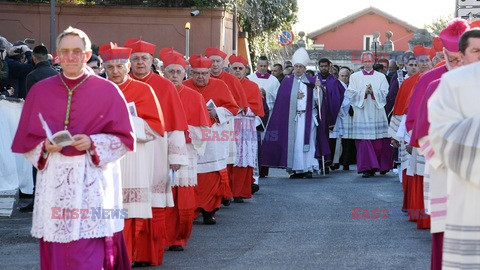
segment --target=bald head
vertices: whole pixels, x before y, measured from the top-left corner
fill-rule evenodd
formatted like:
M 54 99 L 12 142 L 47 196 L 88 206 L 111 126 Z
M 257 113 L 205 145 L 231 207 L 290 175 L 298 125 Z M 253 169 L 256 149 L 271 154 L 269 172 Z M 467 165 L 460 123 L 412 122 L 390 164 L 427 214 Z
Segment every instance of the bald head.
M 348 85 L 349 84 L 350 70 L 346 68 L 341 68 L 339 72 L 339 77 L 337 78 L 343 82 Z

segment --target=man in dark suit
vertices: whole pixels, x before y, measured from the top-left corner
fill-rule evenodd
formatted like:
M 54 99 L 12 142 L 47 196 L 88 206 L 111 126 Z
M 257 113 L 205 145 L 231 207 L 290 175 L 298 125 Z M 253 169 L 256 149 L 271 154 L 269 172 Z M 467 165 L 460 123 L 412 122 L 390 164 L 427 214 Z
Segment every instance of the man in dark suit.
M 20 41 L 13 43 L 13 46 L 9 46 L 5 60 L 8 66 L 9 74 L 8 83 L 14 90 L 13 97 L 18 98 L 26 98 L 26 75 L 33 70 L 32 52 L 26 44 Z
M 59 73 L 53 68 L 48 60 L 48 52 L 46 47 L 42 45 L 37 45 L 33 50 L 32 59 L 35 64 L 34 69 L 26 76 L 27 96 L 28 92 L 33 85 L 38 82 L 49 77 L 57 75 Z M 32 212 L 34 204 L 34 195 L 32 202 L 26 206 L 20 208 L 20 212 Z M 33 168 L 32 174 L 33 173 L 34 190 L 35 190 L 36 178 L 37 171 L 35 167 L 31 167 Z
M 46 47 L 42 45 L 38 45 L 33 49 L 33 53 L 32 58 L 35 64 L 34 68 L 26 77 L 27 90 L 27 94 L 30 89 L 35 83 L 44 79 L 58 74 L 58 72 L 53 68 L 48 60 L 48 52 Z

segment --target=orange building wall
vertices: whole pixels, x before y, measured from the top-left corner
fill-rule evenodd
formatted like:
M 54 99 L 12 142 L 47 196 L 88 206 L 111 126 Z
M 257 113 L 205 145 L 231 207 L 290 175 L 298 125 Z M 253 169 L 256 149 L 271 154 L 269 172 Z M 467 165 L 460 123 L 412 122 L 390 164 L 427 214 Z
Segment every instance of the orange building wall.
M 384 34 L 388 31 L 392 31 L 393 35 L 391 39 L 393 41 L 395 51 L 405 51 L 409 49 L 408 42 L 413 36 L 414 32 L 408 31 L 405 27 L 390 21 L 386 18 L 376 14 L 367 14 L 356 19 L 352 22 L 348 22 L 338 27 L 333 31 L 329 31 L 317 36 L 314 42 L 316 44 L 325 44 L 325 50 L 363 50 L 363 35 L 373 35 L 374 32 L 380 32 L 380 41 L 382 45 L 387 40 Z

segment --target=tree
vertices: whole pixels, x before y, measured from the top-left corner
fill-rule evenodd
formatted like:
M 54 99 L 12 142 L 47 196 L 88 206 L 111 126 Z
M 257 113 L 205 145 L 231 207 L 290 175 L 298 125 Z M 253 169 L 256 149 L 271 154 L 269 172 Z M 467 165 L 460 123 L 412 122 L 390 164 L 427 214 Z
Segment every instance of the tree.
M 200 9 L 224 6 L 228 11 L 233 12 L 236 7 L 239 24 L 241 31 L 248 33 L 248 40 L 250 48 L 250 54 L 252 59 L 256 59 L 259 55 L 267 55 L 272 56 L 274 50 L 279 48 L 278 39 L 278 34 L 281 30 L 290 29 L 297 20 L 298 5 L 296 0 L 209 0 L 194 0 L 196 7 Z
M 236 2 L 237 7 L 240 27 L 244 32 L 248 32 L 248 39 L 250 47 L 250 52 L 252 59 L 256 59 L 259 55 L 272 55 L 273 50 L 280 48 L 278 41 L 278 34 L 281 30 L 290 29 L 297 20 L 298 5 L 296 0 L 241 0 Z
M 452 13 L 450 14 L 437 17 L 430 22 L 430 24 L 426 25 L 424 25 L 424 28 L 430 32 L 435 36 L 438 36 L 440 33 L 454 17 L 454 14 Z

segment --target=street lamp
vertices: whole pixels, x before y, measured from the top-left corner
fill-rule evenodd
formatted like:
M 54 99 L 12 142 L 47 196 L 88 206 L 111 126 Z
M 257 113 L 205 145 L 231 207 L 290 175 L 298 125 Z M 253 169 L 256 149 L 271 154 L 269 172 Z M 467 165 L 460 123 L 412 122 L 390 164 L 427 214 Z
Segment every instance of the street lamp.
M 185 55 L 188 60 L 189 57 L 189 36 L 190 26 L 190 22 L 188 22 L 185 24 L 186 38 L 186 42 Z
M 55 46 L 55 5 L 56 1 L 54 0 L 50 0 L 50 52 L 55 58 L 56 54 L 54 54 Z

